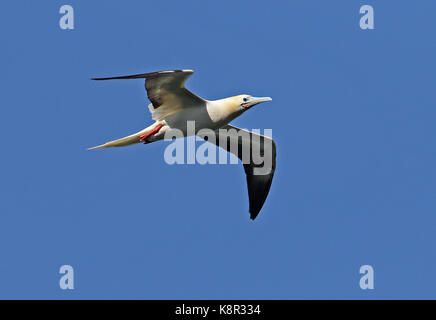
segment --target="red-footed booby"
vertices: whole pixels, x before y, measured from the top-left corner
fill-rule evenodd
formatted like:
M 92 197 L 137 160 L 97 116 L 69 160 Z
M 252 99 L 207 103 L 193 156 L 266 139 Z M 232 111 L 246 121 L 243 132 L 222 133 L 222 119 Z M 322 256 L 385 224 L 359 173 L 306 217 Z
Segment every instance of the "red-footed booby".
M 111 141 L 89 149 L 89 150 L 112 147 L 126 146 L 143 142 L 145 144 L 164 139 L 166 131 L 173 129 L 177 129 L 183 132 L 184 136 L 188 136 L 187 123 L 194 120 L 196 129 L 210 129 L 216 132 L 218 139 L 205 139 L 234 154 L 242 161 L 246 173 L 249 199 L 249 210 L 251 219 L 255 219 L 259 213 L 267 197 L 272 181 L 275 169 L 276 160 L 276 147 L 274 142 L 271 138 L 257 134 L 229 125 L 229 122 L 257 104 L 273 100 L 268 97 L 257 98 L 246 94 L 212 101 L 206 100 L 196 95 L 185 88 L 185 81 L 193 74 L 193 70 L 172 70 L 125 76 L 98 78 L 92 78 L 92 80 L 135 79 L 145 79 L 145 87 L 148 98 L 151 103 L 148 107 L 154 123 L 148 127 L 136 133 L 120 139 Z M 260 151 L 260 156 L 269 155 L 270 162 L 264 161 L 263 165 L 254 159 L 254 150 Z M 227 129 L 226 136 L 222 138 L 228 141 L 234 138 L 237 143 L 238 148 L 231 147 L 231 143 L 220 143 L 223 129 Z M 248 144 L 248 158 L 243 154 L 244 148 Z

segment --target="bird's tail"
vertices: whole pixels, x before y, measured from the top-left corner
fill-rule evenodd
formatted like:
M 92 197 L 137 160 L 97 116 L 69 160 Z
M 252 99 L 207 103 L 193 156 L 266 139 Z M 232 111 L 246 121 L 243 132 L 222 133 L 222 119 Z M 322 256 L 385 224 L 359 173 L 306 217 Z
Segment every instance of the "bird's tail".
M 154 129 L 153 128 L 157 125 L 155 124 L 152 125 L 134 134 L 115 140 L 104 143 L 104 144 L 89 148 L 86 150 L 92 150 L 104 148 L 115 147 L 121 147 L 139 143 L 141 142 L 140 137 L 149 131 Z

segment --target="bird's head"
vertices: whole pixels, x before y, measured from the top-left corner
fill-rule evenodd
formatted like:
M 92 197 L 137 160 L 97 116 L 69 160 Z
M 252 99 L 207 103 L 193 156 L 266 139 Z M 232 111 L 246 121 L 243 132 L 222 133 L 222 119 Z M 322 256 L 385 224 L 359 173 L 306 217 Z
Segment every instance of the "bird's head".
M 260 103 L 269 101 L 273 100 L 269 97 L 252 97 L 254 96 L 243 94 L 245 95 L 240 95 L 236 97 L 237 102 L 240 108 L 245 111 L 254 106 Z
M 228 120 L 231 120 L 240 115 L 247 110 L 256 105 L 260 103 L 273 100 L 269 97 L 254 97 L 250 95 L 245 94 L 218 100 L 216 100 L 217 104 L 222 112 L 222 116 Z

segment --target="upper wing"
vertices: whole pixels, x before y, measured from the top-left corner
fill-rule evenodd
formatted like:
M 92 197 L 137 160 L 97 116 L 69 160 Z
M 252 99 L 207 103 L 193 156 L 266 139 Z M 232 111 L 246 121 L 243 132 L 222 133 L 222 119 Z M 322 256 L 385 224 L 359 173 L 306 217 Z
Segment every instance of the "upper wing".
M 271 138 L 253 133 L 230 125 L 226 125 L 221 129 L 226 129 L 227 131 L 224 137 L 218 130 L 218 134 L 219 140 L 214 142 L 220 147 L 236 155 L 242 162 L 246 173 L 249 199 L 249 206 L 250 218 L 254 220 L 259 213 L 266 199 L 270 189 L 276 166 L 276 147 L 274 142 Z M 237 150 L 232 144 L 232 140 L 237 142 Z M 263 163 L 259 163 L 259 159 L 263 159 Z M 223 144 L 223 140 L 227 142 Z M 258 156 L 254 155 L 258 152 Z
M 184 85 L 188 77 L 193 74 L 193 70 L 172 70 L 170 71 L 162 71 L 135 75 L 99 78 L 93 78 L 93 80 L 129 79 L 133 79 L 144 78 L 147 95 L 152 104 L 150 107 L 150 111 L 154 120 L 160 120 L 171 114 L 179 111 L 183 108 L 195 106 L 202 106 L 205 104 L 205 100 L 186 89 Z

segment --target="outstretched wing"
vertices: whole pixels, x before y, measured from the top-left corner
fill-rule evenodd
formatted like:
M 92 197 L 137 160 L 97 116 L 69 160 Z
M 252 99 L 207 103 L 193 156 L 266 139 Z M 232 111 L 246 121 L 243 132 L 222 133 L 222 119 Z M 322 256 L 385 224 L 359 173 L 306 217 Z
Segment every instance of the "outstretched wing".
M 249 200 L 249 206 L 250 218 L 254 220 L 259 213 L 268 195 L 272 182 L 276 166 L 276 147 L 274 142 L 271 138 L 253 133 L 230 125 L 226 125 L 221 129 L 226 129 L 225 136 L 218 131 L 218 138 L 215 144 L 229 152 L 235 154 L 243 163 L 246 175 L 247 181 Z M 257 158 L 253 156 L 253 150 L 259 154 Z M 237 147 L 232 145 L 232 140 L 237 142 Z M 259 163 L 258 159 L 263 159 L 263 163 Z M 213 142 L 210 138 L 206 140 Z
M 201 106 L 205 106 L 205 100 L 186 89 L 184 85 L 189 76 L 193 74 L 193 70 L 173 70 L 169 71 L 163 71 L 141 74 L 125 76 L 98 78 L 93 78 L 92 80 L 132 79 L 145 79 L 145 87 L 148 97 L 151 102 L 149 107 L 153 120 L 160 120 L 171 114 L 181 111 L 183 108 Z

